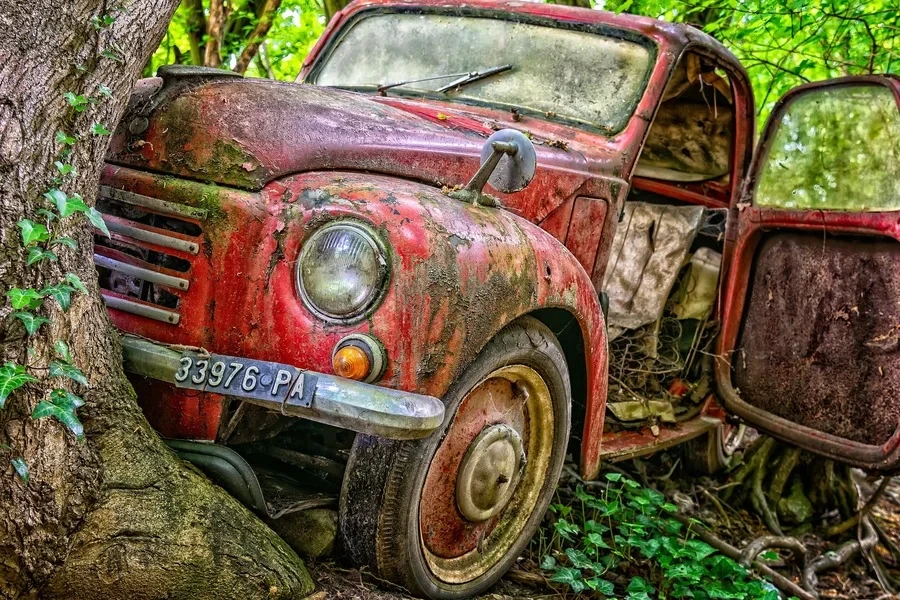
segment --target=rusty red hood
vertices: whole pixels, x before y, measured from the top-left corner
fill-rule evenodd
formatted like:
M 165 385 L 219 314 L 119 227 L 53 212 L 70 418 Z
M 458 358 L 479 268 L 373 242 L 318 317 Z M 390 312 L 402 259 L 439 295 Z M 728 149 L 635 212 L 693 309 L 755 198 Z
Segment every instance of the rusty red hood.
M 380 98 L 336 89 L 258 79 L 225 76 L 167 75 L 140 81 L 112 141 L 107 158 L 108 162 L 256 191 L 273 180 L 292 173 L 319 170 L 365 171 L 398 176 L 435 185 L 464 184 L 477 168 L 484 139 L 513 115 L 479 109 L 465 110 L 447 103 L 412 102 L 395 98 Z M 568 141 L 559 139 L 571 129 L 547 123 L 532 118 L 527 125 L 537 144 L 538 171 L 534 182 L 523 192 L 508 197 L 518 211 L 531 220 L 538 220 L 596 176 L 610 175 L 614 165 L 602 155 L 585 157 L 585 145 L 574 136 Z

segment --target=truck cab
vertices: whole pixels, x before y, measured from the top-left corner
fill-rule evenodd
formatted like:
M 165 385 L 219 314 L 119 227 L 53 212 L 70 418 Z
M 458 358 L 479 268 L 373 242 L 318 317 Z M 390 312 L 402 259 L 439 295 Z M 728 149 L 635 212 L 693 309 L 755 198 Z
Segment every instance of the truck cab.
M 596 477 L 602 460 L 621 460 L 687 442 L 696 465 L 711 470 L 724 465 L 740 428 L 727 414 L 802 447 L 867 469 L 896 470 L 898 460 L 897 323 L 898 153 L 900 80 L 889 77 L 851 78 L 799 88 L 777 105 L 754 159 L 754 103 L 744 68 L 721 44 L 694 28 L 638 17 L 535 2 L 356 1 L 334 17 L 294 83 L 245 79 L 227 71 L 172 66 L 139 83 L 111 143 L 98 201 L 112 236 L 98 236 L 95 259 L 112 321 L 122 331 L 125 364 L 149 421 L 177 450 L 274 523 L 308 506 L 338 503 L 343 547 L 350 558 L 414 593 L 431 598 L 465 598 L 489 587 L 513 563 L 540 523 L 568 453 L 585 479 Z M 298 491 L 311 472 L 331 474 L 332 485 L 312 493 Z

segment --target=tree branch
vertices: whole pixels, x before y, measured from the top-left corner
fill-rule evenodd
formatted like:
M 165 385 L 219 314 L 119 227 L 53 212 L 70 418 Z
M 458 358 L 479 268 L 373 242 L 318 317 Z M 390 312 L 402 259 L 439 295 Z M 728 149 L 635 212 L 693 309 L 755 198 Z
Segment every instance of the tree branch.
M 268 32 L 276 16 L 282 0 L 266 0 L 254 29 L 250 35 L 247 43 L 241 53 L 234 68 L 234 71 L 243 74 L 258 51 Z
M 202 0 L 184 0 L 184 4 L 185 8 L 188 12 L 187 19 L 187 30 L 190 46 L 191 62 L 195 65 L 203 65 L 204 61 L 205 45 L 203 40 L 206 30 L 206 23 Z
M 222 38 L 224 33 L 225 11 L 224 0 L 210 0 L 210 8 L 209 17 L 206 30 L 207 36 L 207 41 L 203 63 L 207 66 L 216 67 L 220 66 L 222 62 L 221 51 Z

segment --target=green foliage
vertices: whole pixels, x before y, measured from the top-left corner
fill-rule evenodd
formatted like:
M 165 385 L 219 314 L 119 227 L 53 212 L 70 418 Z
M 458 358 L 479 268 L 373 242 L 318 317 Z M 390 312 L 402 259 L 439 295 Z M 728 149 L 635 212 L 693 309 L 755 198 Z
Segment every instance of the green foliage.
M 12 362 L 8 362 L 0 368 L 0 409 L 4 408 L 6 402 L 10 394 L 17 389 L 28 383 L 37 381 L 37 379 L 26 373 L 25 368 Z
M 92 225 L 109 236 L 109 232 L 99 212 L 86 204 L 78 194 L 67 195 L 61 188 L 65 180 L 77 175 L 76 169 L 68 161 L 79 138 L 57 130 L 54 140 L 62 147 L 53 164 L 58 174 L 49 180 L 50 188 L 42 195 L 57 209 L 37 208 L 33 214 L 43 219 L 44 224 L 24 217 L 17 224 L 21 232 L 23 246 L 27 251 L 26 266 L 33 266 L 46 260 L 57 261 L 59 256 L 50 248 L 60 246 L 77 250 L 77 242 L 72 237 L 55 235 L 54 227 L 77 214 L 84 214 Z M 14 311 L 11 316 L 21 321 L 29 336 L 35 335 L 43 324 L 50 323 L 50 318 L 32 312 L 42 307 L 44 298 L 53 297 L 63 311 L 67 311 L 71 304 L 73 292 L 87 293 L 87 288 L 76 273 L 65 273 L 64 280 L 38 291 L 32 288 L 13 288 L 5 292 Z M 56 388 L 50 392 L 49 399 L 41 400 L 32 411 L 32 419 L 54 417 L 79 439 L 83 439 L 83 427 L 75 411 L 85 403 L 79 396 L 64 388 Z M 86 387 L 90 384 L 84 373 L 73 364 L 73 357 L 66 341 L 58 340 L 53 347 L 58 358 L 49 362 L 49 376 L 67 379 Z M 0 370 L 0 409 L 4 408 L 11 394 L 23 386 L 39 380 L 27 372 L 26 367 L 8 361 Z M 67 92 L 62 97 L 75 113 L 83 113 L 91 106 L 111 97 L 113 91 L 107 86 L 101 83 L 97 87 L 98 98 Z M 90 22 L 98 31 L 111 25 L 115 20 L 114 14 L 122 8 L 113 8 L 112 13 L 93 17 Z M 10 460 L 21 479 L 27 484 L 29 479 L 29 469 L 22 456 Z M 111 41 L 112 49 L 104 50 L 100 55 L 113 60 L 122 61 L 112 50 L 122 51 Z M 109 129 L 97 122 L 90 131 L 95 135 L 110 135 Z M 28 346 L 26 352 L 28 359 L 33 359 L 37 354 L 33 346 Z M 88 67 L 76 64 L 76 70 L 87 72 Z M 11 451 L 9 446 L 0 445 L 0 450 Z
M 49 400 L 43 400 L 38 403 L 31 415 L 33 419 L 39 419 L 47 417 L 54 417 L 70 430 L 78 439 L 83 439 L 83 426 L 76 413 L 77 409 L 84 405 L 84 401 L 78 396 L 64 389 L 55 389 L 51 392 Z
M 896 0 L 715 0 L 602 0 L 597 4 L 608 11 L 627 12 L 696 25 L 726 45 L 746 67 L 756 96 L 758 115 L 765 117 L 779 98 L 791 88 L 805 82 L 852 74 L 896 72 L 900 59 L 899 22 Z
M 58 131 L 55 138 L 57 142 L 66 146 L 70 146 L 74 145 L 77 140 L 75 138 L 68 135 L 64 132 Z
M 50 362 L 50 375 L 54 377 L 65 377 L 70 379 L 85 386 L 90 385 L 84 374 L 75 366 L 65 361 L 56 360 Z
M 46 226 L 42 224 L 33 222 L 29 219 L 23 219 L 18 222 L 24 247 L 28 247 L 39 242 L 43 242 L 49 240 L 49 232 Z
M 323 31 L 326 21 L 320 0 L 283 0 L 279 10 L 264 41 L 258 58 L 250 63 L 246 76 L 266 77 L 270 75 L 279 80 L 293 81 L 299 73 L 304 59 Z M 166 36 L 152 57 L 144 73 L 151 76 L 162 65 L 177 63 L 192 64 L 190 35 L 191 27 L 189 10 L 183 2 L 170 23 Z M 255 13 L 248 8 L 248 2 L 237 0 L 231 4 L 234 8 L 229 18 L 222 49 L 224 67 L 233 66 L 249 40 L 250 35 L 258 20 Z M 204 0 L 203 4 L 208 12 L 209 2 Z M 201 39 L 204 32 L 198 32 Z
M 51 322 L 48 318 L 36 315 L 30 312 L 24 311 L 13 312 L 14 317 L 19 319 L 23 324 L 29 336 L 34 335 L 43 324 Z
M 6 293 L 10 299 L 12 306 L 15 310 L 30 309 L 37 309 L 42 303 L 43 297 L 33 289 L 29 289 L 13 288 Z
M 52 262 L 58 260 L 58 256 L 53 251 L 35 247 L 30 249 L 26 262 L 27 267 L 47 259 Z
M 83 95 L 77 95 L 71 92 L 66 92 L 63 97 L 75 112 L 82 112 L 87 109 L 89 102 L 88 98 Z
M 647 600 L 668 598 L 723 599 L 754 599 L 777 600 L 779 595 L 771 585 L 753 578 L 747 570 L 698 539 L 679 521 L 670 516 L 678 509 L 661 494 L 617 473 L 608 473 L 606 486 L 600 494 L 594 495 L 579 487 L 571 504 L 553 504 L 550 509 L 558 516 L 549 535 L 549 549 L 541 559 L 541 568 L 549 573 L 550 580 L 568 586 L 573 592 L 596 591 L 608 597 L 623 597 L 629 600 Z M 613 584 L 614 574 L 625 577 L 628 582 L 625 586 Z
M 72 293 L 75 289 L 73 286 L 66 282 L 61 282 L 54 285 L 43 288 L 39 293 L 42 297 L 52 297 L 64 312 L 68 311 L 71 305 Z
M 102 214 L 93 207 L 90 207 L 86 214 L 91 224 L 102 232 L 107 238 L 111 237 L 110 233 L 106 224 L 102 217 Z
M 16 472 L 26 485 L 29 480 L 29 469 L 23 457 L 17 457 L 10 460 Z

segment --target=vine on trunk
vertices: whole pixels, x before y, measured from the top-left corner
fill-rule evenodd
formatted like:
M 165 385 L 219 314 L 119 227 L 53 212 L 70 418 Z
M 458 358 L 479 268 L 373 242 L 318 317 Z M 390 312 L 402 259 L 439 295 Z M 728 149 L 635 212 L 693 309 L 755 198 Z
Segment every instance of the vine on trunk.
M 78 243 L 64 232 L 81 215 L 109 238 L 110 234 L 99 210 L 87 205 L 79 194 L 69 195 L 61 189 L 69 179 L 78 174 L 75 167 L 68 162 L 79 139 L 63 131 L 57 131 L 55 140 L 62 147 L 54 162 L 57 173 L 49 183 L 49 188 L 43 195 L 47 205 L 36 210 L 32 218 L 23 218 L 18 221 L 23 248 L 27 251 L 26 266 L 35 267 L 46 261 L 55 262 L 59 260 L 58 252 L 66 248 L 76 250 Z M 52 314 L 44 305 L 51 298 L 64 313 L 70 309 L 73 293 L 87 294 L 88 290 L 77 274 L 68 271 L 59 282 L 38 290 L 34 288 L 11 288 L 6 294 L 12 308 L 12 316 L 21 322 L 29 338 L 39 332 L 42 326 L 51 323 Z M 89 388 L 88 379 L 74 362 L 66 340 L 56 340 L 53 346 L 55 356 L 46 368 L 31 364 L 22 365 L 11 361 L 0 367 L 0 409 L 4 408 L 12 393 L 25 385 L 42 381 L 32 373 L 47 371 L 50 378 L 72 382 L 84 388 Z M 54 417 L 79 440 L 84 439 L 84 430 L 76 410 L 85 404 L 82 397 L 65 387 L 49 386 L 44 398 L 35 407 L 31 415 L 32 419 Z M 101 84 L 94 95 L 89 96 L 67 92 L 63 95 L 73 118 L 86 111 L 92 106 L 112 97 L 111 88 Z M 115 23 L 115 15 L 122 8 L 115 8 L 106 14 L 92 17 L 90 23 L 98 33 Z M 9 462 L 26 485 L 29 479 L 29 467 L 22 456 L 13 456 Z M 91 125 L 91 136 L 107 136 L 112 132 L 103 124 L 98 122 Z M 121 60 L 112 50 L 105 50 L 99 56 L 117 62 Z M 0 445 L 0 452 L 15 454 L 9 445 Z M 28 347 L 27 357 L 34 353 Z

